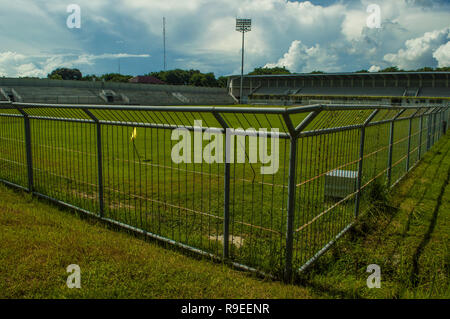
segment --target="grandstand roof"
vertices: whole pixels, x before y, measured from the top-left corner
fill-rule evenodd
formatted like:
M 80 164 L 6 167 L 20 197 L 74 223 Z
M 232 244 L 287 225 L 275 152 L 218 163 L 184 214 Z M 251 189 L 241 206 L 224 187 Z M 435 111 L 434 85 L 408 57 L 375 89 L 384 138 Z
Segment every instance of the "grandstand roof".
M 359 73 L 345 72 L 343 73 L 295 73 L 291 74 L 269 75 L 244 75 L 244 77 L 249 78 L 287 78 L 285 79 L 294 78 L 315 78 L 322 77 L 329 78 L 333 77 L 336 78 L 367 77 L 371 78 L 378 77 L 390 77 L 394 78 L 405 77 L 420 77 L 424 78 L 429 77 L 429 78 L 438 77 L 449 78 L 450 72 L 375 72 Z M 235 78 L 240 77 L 240 75 L 231 75 L 230 78 Z

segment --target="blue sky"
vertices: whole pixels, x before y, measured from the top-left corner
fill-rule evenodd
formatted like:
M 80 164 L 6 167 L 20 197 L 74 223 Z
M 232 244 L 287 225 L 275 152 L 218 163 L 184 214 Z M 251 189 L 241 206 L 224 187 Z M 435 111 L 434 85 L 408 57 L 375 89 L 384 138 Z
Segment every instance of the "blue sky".
M 368 69 L 375 71 L 388 66 L 395 65 L 401 68 L 412 69 L 428 66 L 450 66 L 450 1 L 412 0 L 356 0 L 352 1 L 334 0 L 291 1 L 281 0 L 70 0 L 0 0 L 0 76 L 35 76 L 44 77 L 56 67 L 77 67 L 85 74 L 100 74 L 117 71 L 120 59 L 121 72 L 136 75 L 161 70 L 163 65 L 162 34 L 162 16 L 167 18 L 167 44 L 168 68 L 199 69 L 204 72 L 213 72 L 217 75 L 239 74 L 241 35 L 233 30 L 236 16 L 253 18 L 253 31 L 246 35 L 246 72 L 260 66 L 285 66 L 295 72 L 310 72 L 314 70 L 341 72 Z M 66 24 L 68 4 L 78 4 L 81 9 L 81 29 L 69 29 Z M 370 27 L 367 22 L 371 13 L 367 11 L 368 5 L 379 5 L 381 28 Z

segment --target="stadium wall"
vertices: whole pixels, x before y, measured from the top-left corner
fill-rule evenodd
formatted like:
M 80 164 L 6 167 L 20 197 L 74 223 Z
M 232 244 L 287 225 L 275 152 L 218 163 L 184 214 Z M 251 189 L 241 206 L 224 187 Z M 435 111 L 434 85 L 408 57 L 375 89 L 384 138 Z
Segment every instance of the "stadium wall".
M 195 87 L 191 86 L 159 85 L 132 83 L 123 83 L 95 81 L 77 81 L 38 79 L 0 78 L 0 88 L 6 90 L 14 89 L 21 98 L 19 102 L 36 103 L 105 104 L 105 100 L 101 98 L 102 90 L 110 90 L 120 97 L 114 104 L 149 105 L 209 105 L 213 104 L 222 105 L 226 105 L 235 103 L 233 99 L 224 88 Z M 27 94 L 33 89 L 33 94 Z M 38 94 L 40 89 L 42 94 Z M 4 101 L 5 96 L 1 97 Z M 122 93 L 125 97 L 121 97 Z

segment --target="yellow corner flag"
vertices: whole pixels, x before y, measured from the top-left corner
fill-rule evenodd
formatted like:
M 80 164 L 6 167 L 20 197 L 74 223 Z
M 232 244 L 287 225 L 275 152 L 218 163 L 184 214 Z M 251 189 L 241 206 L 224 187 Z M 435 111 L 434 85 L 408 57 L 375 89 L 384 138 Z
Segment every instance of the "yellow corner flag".
M 132 133 L 131 137 L 131 141 L 134 141 L 136 139 L 137 135 L 137 128 L 135 127 Z

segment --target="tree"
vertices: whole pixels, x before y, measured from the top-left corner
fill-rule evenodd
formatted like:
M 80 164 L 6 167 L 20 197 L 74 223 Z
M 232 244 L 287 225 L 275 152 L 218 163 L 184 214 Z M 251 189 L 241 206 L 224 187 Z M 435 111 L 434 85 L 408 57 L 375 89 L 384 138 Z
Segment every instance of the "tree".
M 434 71 L 434 69 L 430 67 L 425 67 L 418 69 L 415 71 L 420 72 L 430 72 Z
M 188 84 L 192 74 L 191 74 L 193 70 L 189 71 L 187 71 L 179 69 L 164 71 L 157 72 L 153 72 L 147 75 L 153 76 L 163 81 L 168 84 L 173 85 L 186 85 Z
M 202 74 L 198 73 L 195 74 L 194 73 L 190 79 L 190 84 L 194 85 L 195 86 L 204 86 L 204 76 Z
M 74 80 L 81 80 L 82 78 L 82 74 L 79 69 L 59 68 L 51 72 L 47 77 L 50 79 Z
M 218 78 L 217 83 L 218 81 L 218 86 L 223 88 L 227 87 L 228 82 L 228 78 L 224 76 L 222 76 Z
M 210 72 L 212 73 L 207 73 L 203 75 L 204 79 L 203 80 L 203 85 L 201 86 L 213 87 L 217 87 L 218 85 L 218 83 L 214 74 L 214 73 Z
M 196 86 L 217 87 L 219 86 L 219 83 L 214 74 L 215 73 L 202 73 L 198 70 L 186 70 L 176 69 L 174 70 L 170 70 L 157 72 L 153 72 L 147 75 L 153 76 L 163 81 L 168 84 L 173 85 L 192 85 Z
M 101 80 L 100 78 L 95 75 L 86 75 L 88 76 L 84 76 L 82 79 L 82 81 L 91 81 L 96 80 L 94 81 Z
M 391 66 L 393 67 L 389 67 L 379 71 L 380 72 L 403 72 L 403 70 L 399 70 L 397 66 Z
M 167 83 L 175 85 L 184 85 L 189 83 L 190 76 L 188 71 L 186 71 L 179 69 L 175 69 L 177 70 L 173 70 L 164 72 L 165 77 L 167 81 L 165 82 Z
M 54 75 L 49 75 L 48 78 L 52 80 L 63 80 L 62 76 L 59 74 L 52 74 Z
M 287 74 L 291 74 L 291 72 L 287 69 L 284 67 L 275 67 L 271 68 L 265 67 L 258 67 L 260 68 L 256 68 L 248 75 L 272 75 Z
M 100 77 L 100 80 L 104 80 L 106 82 L 120 82 L 125 83 L 129 82 L 130 79 L 134 77 L 130 75 L 124 75 L 116 73 L 107 73 L 109 74 L 105 74 Z

